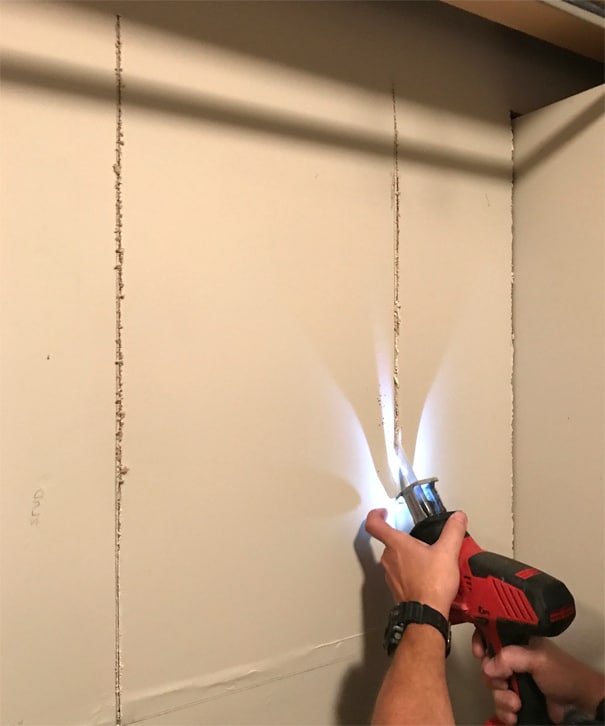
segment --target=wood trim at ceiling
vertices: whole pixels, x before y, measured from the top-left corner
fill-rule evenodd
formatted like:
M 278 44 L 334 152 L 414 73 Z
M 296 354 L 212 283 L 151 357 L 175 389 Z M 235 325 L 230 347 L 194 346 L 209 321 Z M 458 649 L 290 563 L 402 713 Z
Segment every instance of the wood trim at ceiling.
M 557 3 L 540 0 L 440 0 L 450 5 L 556 45 L 601 62 L 605 61 L 605 24 L 599 16 L 583 18 L 582 15 L 590 16 L 587 12 L 578 13 L 567 10 L 562 2 Z

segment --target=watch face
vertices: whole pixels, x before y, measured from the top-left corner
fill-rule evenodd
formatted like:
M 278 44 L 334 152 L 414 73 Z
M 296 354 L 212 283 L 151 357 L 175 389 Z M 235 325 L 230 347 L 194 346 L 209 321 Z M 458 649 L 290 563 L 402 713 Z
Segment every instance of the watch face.
M 448 620 L 448 625 L 446 643 L 446 658 L 449 654 L 451 649 L 451 625 Z

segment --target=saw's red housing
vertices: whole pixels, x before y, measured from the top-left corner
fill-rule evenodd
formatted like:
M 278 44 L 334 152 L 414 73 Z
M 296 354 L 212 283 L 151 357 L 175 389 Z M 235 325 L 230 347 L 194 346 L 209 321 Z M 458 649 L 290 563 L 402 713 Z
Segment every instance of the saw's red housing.
M 467 532 L 459 555 L 460 581 L 459 589 L 450 612 L 451 624 L 471 622 L 482 635 L 488 654 L 494 655 L 507 645 L 526 645 L 533 636 L 551 637 L 560 634 L 570 625 L 575 616 L 575 604 L 572 594 L 561 581 L 536 568 L 508 557 L 483 550 Z M 523 705 L 518 715 L 517 724 L 550 724 L 543 695 L 529 675 L 522 674 L 511 678 L 511 687 L 520 695 Z M 410 534 L 428 544 L 435 544 L 452 511 L 428 517 L 417 524 Z

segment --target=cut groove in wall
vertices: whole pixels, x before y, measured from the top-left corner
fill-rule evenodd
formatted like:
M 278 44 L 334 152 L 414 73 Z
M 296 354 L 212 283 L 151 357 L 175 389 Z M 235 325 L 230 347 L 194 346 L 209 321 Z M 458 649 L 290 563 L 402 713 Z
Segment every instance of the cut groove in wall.
M 364 632 L 354 634 L 341 639 L 311 645 L 284 653 L 259 661 L 247 663 L 180 681 L 164 683 L 154 688 L 127 693 L 123 703 L 124 721 L 130 725 L 166 716 L 212 701 L 231 698 L 245 691 L 253 690 L 319 670 L 336 667 L 340 664 L 357 663 L 365 638 L 378 636 L 378 629 L 372 628 Z M 92 722 L 98 726 L 110 726 L 110 715 L 100 710 Z
M 115 517 L 114 522 L 115 568 L 114 582 L 115 590 L 115 718 L 116 726 L 121 726 L 122 721 L 121 708 L 121 660 L 120 575 L 121 503 L 124 478 L 127 470 L 123 463 L 122 443 L 125 417 L 124 406 L 123 372 L 124 364 L 122 337 L 122 302 L 124 298 L 123 266 L 124 256 L 122 233 L 123 202 L 122 197 L 122 149 L 124 142 L 122 123 L 122 53 L 120 16 L 116 14 L 115 33 L 115 65 L 116 113 L 114 181 L 115 199 L 115 227 L 114 231 L 115 251 L 115 316 L 115 456 Z
M 401 428 L 399 412 L 399 395 L 400 391 L 399 380 L 399 352 L 401 313 L 400 292 L 400 191 L 399 164 L 398 160 L 399 150 L 395 87 L 393 85 L 392 90 L 393 122 L 393 174 L 392 187 L 394 218 L 394 332 L 393 367 L 394 423 L 394 447 L 396 451 L 401 443 Z
M 511 549 L 512 555 L 514 558 L 516 553 L 515 532 L 515 448 L 515 402 L 514 398 L 515 390 L 515 341 L 514 318 L 514 267 L 515 259 L 514 254 L 515 250 L 514 241 L 514 197 L 515 175 L 514 133 L 514 121 L 516 114 L 511 110 L 510 115 L 511 157 L 511 267 L 510 299 L 511 319 L 510 327 L 511 341 L 511 378 L 510 382 L 511 398 L 511 514 Z

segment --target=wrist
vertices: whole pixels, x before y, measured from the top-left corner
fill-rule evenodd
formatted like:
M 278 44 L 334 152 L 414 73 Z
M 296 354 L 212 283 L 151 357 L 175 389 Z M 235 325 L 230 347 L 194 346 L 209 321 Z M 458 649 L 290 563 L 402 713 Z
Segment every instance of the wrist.
M 402 638 L 402 642 L 417 644 L 421 642 L 431 649 L 431 651 L 438 655 L 440 659 L 445 662 L 444 655 L 444 639 L 441 633 L 434 627 L 426 623 L 410 623 L 406 628 Z
M 389 656 L 393 655 L 405 633 L 413 625 L 421 625 L 434 631 L 440 640 L 442 657 L 449 654 L 451 639 L 451 628 L 448 618 L 436 609 L 424 602 L 406 600 L 393 607 L 389 613 L 387 625 L 385 631 L 383 645 Z
M 440 632 L 427 623 L 410 623 L 406 628 L 399 645 L 393 656 L 393 663 L 396 663 L 403 658 L 416 657 L 412 654 L 421 653 L 424 660 L 432 662 L 431 669 L 433 669 L 440 665 L 445 669 L 446 658 L 443 646 L 443 637 Z
M 420 602 L 432 608 L 438 612 L 447 620 L 449 620 L 451 605 L 451 601 L 445 600 L 441 597 L 438 596 L 433 593 L 427 593 L 423 594 L 421 593 L 416 597 L 412 596 L 404 598 L 407 600 Z
M 582 690 L 576 704 L 577 708 L 593 718 L 599 705 L 605 696 L 605 676 L 590 669 L 582 683 Z

